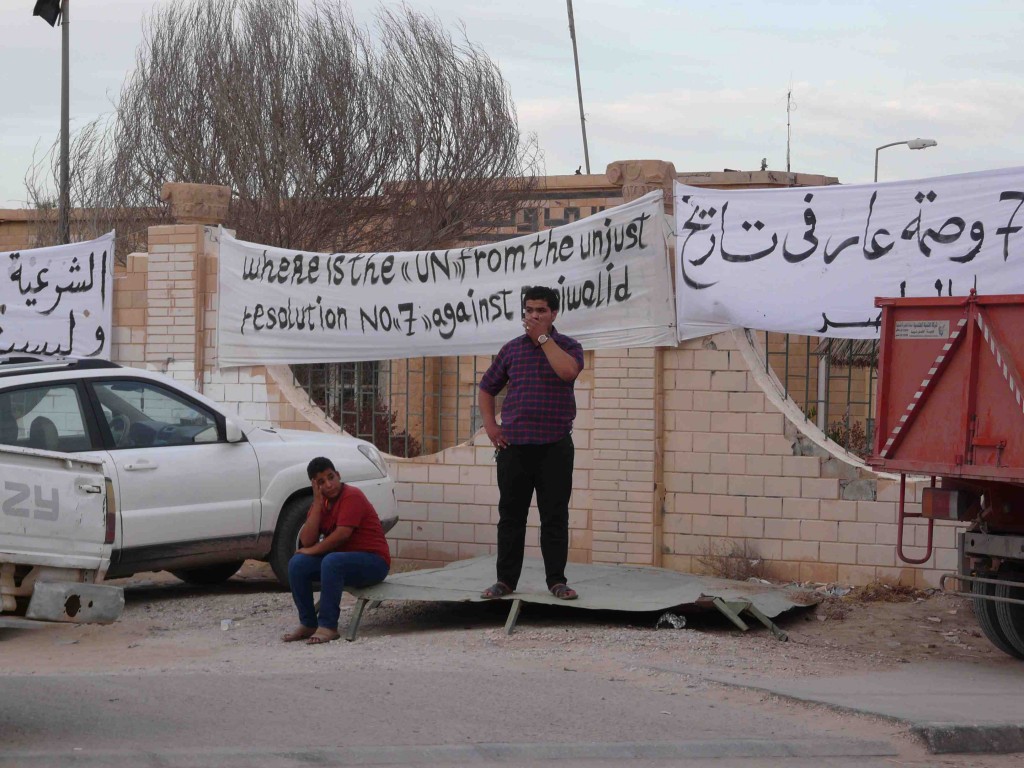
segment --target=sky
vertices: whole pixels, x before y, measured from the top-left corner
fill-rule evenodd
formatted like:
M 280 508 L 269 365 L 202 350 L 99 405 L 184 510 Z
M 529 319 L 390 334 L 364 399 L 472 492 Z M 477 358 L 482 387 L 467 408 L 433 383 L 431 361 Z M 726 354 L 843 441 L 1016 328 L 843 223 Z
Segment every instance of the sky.
M 930 0 L 718 0 L 700 3 L 677 0 L 573 0 L 591 170 L 601 174 L 612 161 L 643 158 L 672 161 L 678 171 L 758 170 L 764 157 L 770 170 L 787 170 L 787 92 L 791 92 L 790 170 L 838 177 L 843 184 L 871 182 L 876 146 L 919 137 L 937 140 L 937 147 L 914 151 L 898 145 L 879 153 L 879 181 L 911 179 L 1024 165 L 1024 11 L 1019 0 Z M 584 158 L 566 4 L 558 0 L 483 2 L 479 0 L 407 0 L 415 10 L 435 15 L 453 29 L 459 26 L 497 62 L 510 88 L 523 132 L 537 136 L 547 174 L 573 173 Z M 61 33 L 31 15 L 34 0 L 0 0 L 0 209 L 25 206 L 24 176 L 35 151 L 42 152 L 58 137 Z M 121 84 L 133 68 L 145 16 L 165 0 L 70 0 L 72 129 L 113 110 Z M 374 3 L 352 0 L 357 18 L 371 23 Z

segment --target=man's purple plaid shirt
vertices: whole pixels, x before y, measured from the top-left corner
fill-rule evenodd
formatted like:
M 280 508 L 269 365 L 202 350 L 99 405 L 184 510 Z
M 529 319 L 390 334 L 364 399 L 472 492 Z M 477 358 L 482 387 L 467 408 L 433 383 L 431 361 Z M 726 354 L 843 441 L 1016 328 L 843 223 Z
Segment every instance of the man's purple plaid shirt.
M 508 391 L 501 407 L 501 430 L 506 440 L 512 445 L 553 443 L 562 439 L 570 433 L 576 413 L 573 382 L 566 382 L 559 378 L 550 365 L 542 348 L 534 344 L 528 335 L 523 334 L 504 345 L 481 380 L 478 388 L 496 397 L 508 383 Z M 552 327 L 550 343 L 555 343 L 575 359 L 582 372 L 584 359 L 582 347 L 575 339 L 559 333 Z

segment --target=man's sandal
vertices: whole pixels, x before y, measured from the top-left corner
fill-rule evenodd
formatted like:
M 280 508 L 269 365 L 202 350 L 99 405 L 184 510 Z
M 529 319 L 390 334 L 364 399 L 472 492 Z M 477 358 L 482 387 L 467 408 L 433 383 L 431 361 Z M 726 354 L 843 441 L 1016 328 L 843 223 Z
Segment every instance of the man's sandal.
M 480 594 L 481 598 L 490 600 L 503 598 L 513 593 L 515 591 L 506 584 L 499 581 L 486 589 Z
M 578 593 L 565 583 L 560 583 L 551 586 L 549 589 L 552 595 L 561 600 L 573 600 L 578 598 Z

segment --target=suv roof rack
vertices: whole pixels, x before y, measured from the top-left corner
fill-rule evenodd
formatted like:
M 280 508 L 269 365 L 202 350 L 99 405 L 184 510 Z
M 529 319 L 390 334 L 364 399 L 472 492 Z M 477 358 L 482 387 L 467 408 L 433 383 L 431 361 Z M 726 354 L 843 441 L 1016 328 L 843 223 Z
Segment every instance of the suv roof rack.
M 121 368 L 122 366 L 111 361 L 96 359 L 68 359 L 42 360 L 20 357 L 13 357 L 0 360 L 0 377 L 4 377 L 56 370 L 82 370 L 112 368 Z

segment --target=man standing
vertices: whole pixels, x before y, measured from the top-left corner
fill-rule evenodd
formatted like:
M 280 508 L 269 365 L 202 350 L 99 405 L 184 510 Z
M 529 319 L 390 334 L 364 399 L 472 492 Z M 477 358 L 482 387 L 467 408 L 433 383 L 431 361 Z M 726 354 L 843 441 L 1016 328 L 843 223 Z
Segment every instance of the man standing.
M 523 324 L 525 333 L 504 345 L 479 384 L 479 405 L 486 433 L 496 449 L 497 477 L 500 494 L 498 532 L 497 582 L 482 593 L 482 598 L 495 599 L 511 594 L 516 589 L 523 565 L 527 514 L 535 490 L 541 525 L 540 543 L 549 591 L 559 599 L 574 599 L 579 595 L 567 585 L 564 571 L 568 554 L 568 504 L 571 495 L 574 453 L 571 431 L 576 409 L 573 384 L 583 368 L 583 347 L 574 339 L 557 332 L 553 325 L 559 309 L 559 296 L 556 290 L 535 285 L 524 292 L 525 310 Z M 507 384 L 508 388 L 501 411 L 502 424 L 495 420 L 495 397 Z

